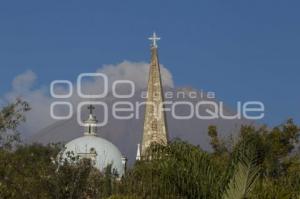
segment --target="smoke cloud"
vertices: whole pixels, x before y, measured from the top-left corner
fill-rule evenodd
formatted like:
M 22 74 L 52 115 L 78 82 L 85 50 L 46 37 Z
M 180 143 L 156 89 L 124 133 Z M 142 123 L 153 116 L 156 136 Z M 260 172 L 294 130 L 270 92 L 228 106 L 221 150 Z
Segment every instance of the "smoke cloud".
M 12 90 L 0 98 L 0 102 L 12 102 L 18 97 L 20 97 L 28 102 L 32 109 L 26 116 L 27 121 L 20 128 L 21 135 L 26 138 L 38 132 L 42 129 L 50 125 L 56 121 L 51 118 L 50 113 L 50 105 L 54 100 L 50 95 L 50 85 L 40 85 L 36 86 L 35 84 L 38 77 L 34 72 L 29 70 L 15 77 L 12 82 Z M 109 80 L 109 84 L 116 80 L 130 80 L 134 82 L 137 89 L 143 89 L 147 87 L 149 64 L 145 62 L 138 62 L 124 61 L 118 64 L 104 65 L 94 72 L 103 73 L 107 75 Z M 88 93 L 97 90 L 102 86 L 103 82 L 96 78 L 92 80 L 83 82 L 82 88 Z M 174 87 L 172 75 L 162 64 L 161 67 L 161 73 L 163 86 L 168 87 Z M 78 103 L 81 99 L 75 93 L 68 101 L 74 104 Z M 59 93 L 64 93 L 66 88 L 58 87 Z M 76 91 L 76 82 L 73 82 L 74 87 L 74 91 Z

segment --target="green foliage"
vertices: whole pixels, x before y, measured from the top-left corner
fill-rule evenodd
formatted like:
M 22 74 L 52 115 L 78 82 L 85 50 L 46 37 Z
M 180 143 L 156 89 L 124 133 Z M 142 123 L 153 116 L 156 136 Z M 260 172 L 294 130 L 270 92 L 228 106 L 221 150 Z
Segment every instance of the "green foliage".
M 124 183 L 130 188 L 126 189 L 128 194 L 136 194 L 142 198 L 218 198 L 220 195 L 220 191 L 223 187 L 222 180 L 223 173 L 222 170 L 212 159 L 209 154 L 194 146 L 178 140 L 176 140 L 165 147 L 161 146 L 151 146 L 154 148 L 154 152 L 158 152 L 159 155 L 152 154 L 152 159 L 138 162 L 132 170 L 128 171 L 127 175 L 125 178 Z M 135 189 L 130 190 L 131 186 Z
M 209 126 L 208 133 L 211 139 L 212 152 L 208 153 L 198 147 L 179 140 L 174 140 L 167 146 L 153 145 L 148 152 L 150 158 L 139 161 L 132 167 L 128 169 L 126 175 L 119 180 L 109 165 L 102 173 L 95 169 L 87 159 L 80 160 L 72 154 L 69 154 L 71 161 L 61 160 L 56 157 L 63 148 L 60 144 L 44 146 L 36 144 L 26 145 L 13 145 L 17 138 L 17 126 L 25 120 L 24 113 L 29 110 L 28 104 L 19 100 L 13 104 L 9 105 L 0 111 L 0 131 L 1 135 L 0 144 L 0 198 L 27 199 L 62 199 L 66 198 L 75 199 L 82 198 L 103 199 L 165 199 L 221 199 L 300 199 L 300 159 L 298 147 L 299 127 L 290 120 L 279 126 L 271 129 L 264 126 L 257 128 L 250 126 L 243 126 L 238 137 L 230 143 L 218 137 L 217 127 Z
M 13 144 L 20 141 L 18 133 L 17 128 L 20 124 L 20 123 L 25 121 L 25 118 L 24 113 L 30 110 L 29 104 L 27 102 L 20 100 L 22 99 L 17 99 L 15 103 L 10 104 L 2 108 L 0 112 L 0 148 L 4 148 L 8 149 L 12 148 Z
M 241 129 L 239 138 L 232 147 L 232 152 L 228 149 L 224 149 L 222 154 L 227 153 L 232 161 L 231 165 L 239 165 L 238 161 L 241 154 L 248 155 L 252 154 L 255 158 L 255 162 L 254 166 L 259 166 L 259 175 L 258 182 L 255 177 L 255 186 L 251 187 L 251 191 L 246 198 L 257 199 L 263 199 L 286 198 L 290 199 L 299 197 L 300 193 L 300 167 L 299 160 L 300 162 L 299 152 L 297 148 L 299 135 L 299 127 L 294 124 L 292 120 L 288 120 L 287 122 L 272 129 L 270 129 L 265 126 L 259 128 L 255 128 L 251 126 L 243 126 Z M 218 157 L 222 157 L 221 155 L 217 155 L 214 151 L 214 155 Z M 232 176 L 234 172 L 230 174 L 230 169 L 228 174 Z M 237 183 L 240 185 L 243 183 Z
M 208 135 L 210 136 L 211 140 L 211 142 L 210 143 L 215 153 L 219 154 L 223 153 L 226 149 L 224 145 L 221 142 L 218 136 L 218 134 L 216 126 L 209 126 L 208 129 Z
M 240 158 L 236 166 L 235 167 L 234 174 L 230 181 L 229 185 L 223 196 L 224 199 L 242 199 L 247 198 L 247 197 L 254 188 L 258 180 L 260 168 L 256 163 L 256 160 L 252 157 L 248 155 L 244 154 L 243 154 L 238 158 Z
M 58 153 L 62 148 L 55 145 L 51 146 L 45 146 L 34 144 L 35 145 L 21 146 L 15 151 L 0 150 L 0 160 L 2 164 L 0 166 L 0 194 L 1 198 L 28 199 L 59 198 L 104 198 L 112 195 L 106 191 L 108 190 L 112 190 L 110 183 L 115 182 L 115 177 L 110 175 L 102 174 L 97 170 L 93 168 L 89 160 L 84 159 L 76 163 L 77 164 L 67 162 L 59 163 L 55 160 Z

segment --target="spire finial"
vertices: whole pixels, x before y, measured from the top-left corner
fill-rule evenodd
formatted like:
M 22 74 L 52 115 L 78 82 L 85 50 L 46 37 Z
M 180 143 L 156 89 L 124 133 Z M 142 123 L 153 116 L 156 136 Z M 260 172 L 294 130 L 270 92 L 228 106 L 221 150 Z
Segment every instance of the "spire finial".
M 157 45 L 157 41 L 161 39 L 159 36 L 158 38 L 155 32 L 153 32 L 152 37 L 147 38 L 152 41 L 152 47 L 157 48 L 158 46 Z
M 90 110 L 90 115 L 94 114 L 93 113 L 93 110 L 96 108 L 92 105 L 89 105 L 88 108 L 89 112 Z
M 141 160 L 140 146 L 140 144 L 137 144 L 137 151 L 136 160 Z

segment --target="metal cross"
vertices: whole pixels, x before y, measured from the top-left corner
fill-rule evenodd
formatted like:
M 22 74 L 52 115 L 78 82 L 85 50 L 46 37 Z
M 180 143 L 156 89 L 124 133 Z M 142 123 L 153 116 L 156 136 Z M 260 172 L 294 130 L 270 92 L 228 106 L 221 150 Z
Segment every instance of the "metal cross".
M 157 48 L 158 46 L 157 45 L 157 41 L 161 39 L 159 36 L 158 38 L 156 34 L 154 31 L 152 37 L 147 38 L 153 42 L 152 45 L 153 47 Z
M 93 110 L 96 108 L 92 105 L 89 105 L 88 108 L 90 111 L 91 116 L 93 114 Z

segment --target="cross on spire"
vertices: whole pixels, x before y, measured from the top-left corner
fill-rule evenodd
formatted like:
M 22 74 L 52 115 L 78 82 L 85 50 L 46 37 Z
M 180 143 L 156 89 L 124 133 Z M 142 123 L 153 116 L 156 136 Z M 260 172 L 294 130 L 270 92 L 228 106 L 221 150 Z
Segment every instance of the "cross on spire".
M 161 39 L 159 36 L 158 38 L 155 32 L 153 32 L 152 37 L 147 38 L 152 41 L 152 46 L 155 48 L 159 47 L 157 45 L 157 41 Z
M 89 109 L 91 116 L 93 114 L 93 110 L 96 108 L 92 105 L 89 105 L 88 107 L 88 111 Z

